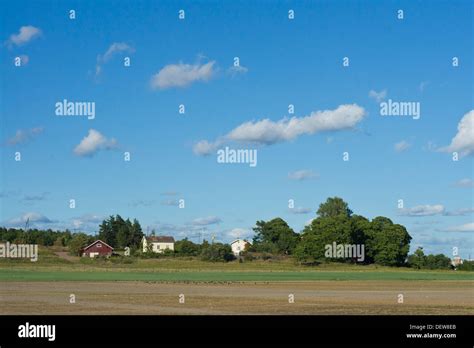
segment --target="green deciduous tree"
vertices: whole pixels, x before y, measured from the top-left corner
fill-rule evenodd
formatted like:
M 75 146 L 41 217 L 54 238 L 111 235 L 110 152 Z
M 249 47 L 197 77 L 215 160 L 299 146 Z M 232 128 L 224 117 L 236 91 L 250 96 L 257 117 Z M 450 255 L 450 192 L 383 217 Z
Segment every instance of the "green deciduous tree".
M 404 226 L 398 224 L 394 224 L 391 220 L 385 217 L 377 217 L 372 220 L 370 229 L 366 231 L 367 239 L 366 251 L 368 259 L 378 264 L 390 266 L 399 266 L 404 264 L 408 255 L 411 238 Z
M 221 261 L 225 261 L 225 262 L 233 260 L 235 258 L 232 252 L 230 245 L 226 244 L 218 243 L 208 244 L 202 248 L 201 255 L 201 259 L 205 261 L 210 261 L 214 262 Z
M 283 219 L 279 218 L 275 218 L 267 222 L 263 221 L 257 221 L 256 225 L 253 229 L 256 234 L 253 240 L 253 245 L 252 249 L 255 251 L 268 252 L 283 254 L 291 254 L 296 246 L 299 235 L 293 231 Z
M 351 219 L 348 215 L 340 214 L 334 216 L 317 218 L 312 221 L 310 225 L 306 226 L 301 236 L 301 241 L 296 248 L 295 253 L 296 258 L 301 262 L 309 263 L 312 262 L 325 260 L 325 245 L 332 245 L 334 241 L 338 244 L 353 244 L 353 227 Z
M 185 239 L 177 241 L 175 243 L 174 249 L 176 254 L 179 256 L 195 256 L 199 255 L 200 251 L 200 245 L 194 243 L 186 238 Z
M 383 265 L 396 266 L 404 265 L 408 254 L 411 237 L 402 225 L 395 224 L 389 219 L 385 217 L 378 217 L 370 221 L 361 215 L 353 215 L 347 203 L 340 198 L 335 197 L 327 199 L 325 203 L 321 204 L 317 212 L 318 217 L 312 220 L 311 224 L 305 227 L 295 251 L 295 255 L 298 261 L 306 263 L 328 261 L 325 254 L 325 246 L 335 243 L 339 245 L 344 244 L 364 246 L 364 263 L 375 263 Z M 335 261 L 348 261 L 346 260 L 335 259 Z
M 317 211 L 317 215 L 322 218 L 327 217 L 332 217 L 340 215 L 351 216 L 352 212 L 349 208 L 347 203 L 342 199 L 338 197 L 327 198 L 326 202 L 320 204 L 319 208 Z

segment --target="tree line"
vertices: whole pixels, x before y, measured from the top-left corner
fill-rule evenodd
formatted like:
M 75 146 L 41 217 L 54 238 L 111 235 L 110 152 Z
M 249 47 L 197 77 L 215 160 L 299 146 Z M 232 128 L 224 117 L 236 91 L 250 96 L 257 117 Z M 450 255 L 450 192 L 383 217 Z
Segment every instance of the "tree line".
M 253 229 L 255 233 L 252 244 L 249 244 L 243 254 L 243 259 L 254 259 L 263 254 L 268 258 L 281 256 L 293 258 L 301 264 L 312 265 L 324 262 L 358 262 L 355 257 L 327 258 L 327 245 L 364 245 L 364 255 L 362 263 L 389 266 L 407 266 L 419 269 L 447 269 L 451 267 L 451 259 L 444 255 L 426 255 L 420 247 L 412 255 L 408 255 L 412 238 L 404 226 L 392 222 L 389 218 L 380 216 L 370 220 L 363 216 L 354 214 L 344 200 L 338 197 L 333 197 L 320 204 L 315 218 L 298 234 L 280 217 L 268 221 L 258 220 Z M 234 259 L 230 245 L 223 243 L 210 243 L 204 240 L 200 245 L 186 239 L 176 241 L 174 251 L 169 250 L 162 254 L 141 250 L 141 241 L 144 236 L 141 226 L 137 219 L 124 219 L 119 215 L 111 215 L 100 224 L 98 234 L 94 236 L 82 232 L 60 231 L 32 229 L 28 230 L 0 227 L 0 240 L 15 243 L 37 244 L 47 246 L 67 246 L 72 254 L 79 255 L 83 248 L 97 239 L 102 240 L 116 249 L 131 248 L 135 255 L 146 257 L 180 256 L 189 257 L 197 257 L 209 261 L 229 261 Z M 466 264 L 462 269 L 470 269 L 473 267 Z

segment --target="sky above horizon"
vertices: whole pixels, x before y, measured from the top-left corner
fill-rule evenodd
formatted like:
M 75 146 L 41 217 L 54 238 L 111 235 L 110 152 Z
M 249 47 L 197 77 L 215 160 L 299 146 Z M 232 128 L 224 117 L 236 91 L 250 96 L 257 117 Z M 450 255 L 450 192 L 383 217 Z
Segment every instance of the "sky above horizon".
M 474 208 L 473 3 L 469 1 L 252 1 L 138 1 L 30 1 L 25 4 L 7 0 L 0 3 L 1 40 L 0 226 L 33 227 L 96 232 L 102 219 L 112 214 L 139 220 L 144 230 L 196 241 L 202 238 L 228 242 L 236 238 L 250 238 L 256 221 L 282 217 L 298 233 L 314 216 L 319 204 L 336 195 L 347 201 L 353 212 L 371 219 L 383 215 L 406 227 L 412 237 L 411 250 L 422 245 L 426 252 L 450 255 L 455 246 L 463 258 L 474 258 Z M 218 163 L 217 151 L 224 148 L 257 151 L 257 163 Z M 94 115 L 59 115 L 57 103 L 64 101 L 94 103 Z M 419 105 L 420 114 L 381 116 L 382 103 Z

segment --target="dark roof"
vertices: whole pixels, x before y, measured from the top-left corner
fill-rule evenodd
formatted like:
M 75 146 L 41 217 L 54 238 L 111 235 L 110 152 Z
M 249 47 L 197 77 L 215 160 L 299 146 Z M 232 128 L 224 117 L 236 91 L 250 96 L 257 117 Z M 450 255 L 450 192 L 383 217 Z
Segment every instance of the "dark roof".
M 233 241 L 229 244 L 231 245 L 237 242 L 242 241 L 246 243 L 251 244 L 248 240 L 244 239 L 237 239 Z
M 174 243 L 175 241 L 173 237 L 171 236 L 151 236 L 146 238 L 148 242 L 166 243 Z
M 94 245 L 99 242 L 107 246 L 111 249 L 113 249 L 111 250 L 115 249 L 106 243 L 100 240 L 97 240 L 91 244 L 87 246 L 82 249 L 84 251 L 86 250 Z

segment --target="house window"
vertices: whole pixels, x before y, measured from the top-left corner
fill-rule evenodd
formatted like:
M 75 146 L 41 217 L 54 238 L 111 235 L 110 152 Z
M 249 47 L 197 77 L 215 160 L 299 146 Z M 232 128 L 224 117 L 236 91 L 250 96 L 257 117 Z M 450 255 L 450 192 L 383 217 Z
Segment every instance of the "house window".
M 102 246 L 101 242 L 100 244 L 99 242 L 97 245 L 98 248 L 101 248 Z

